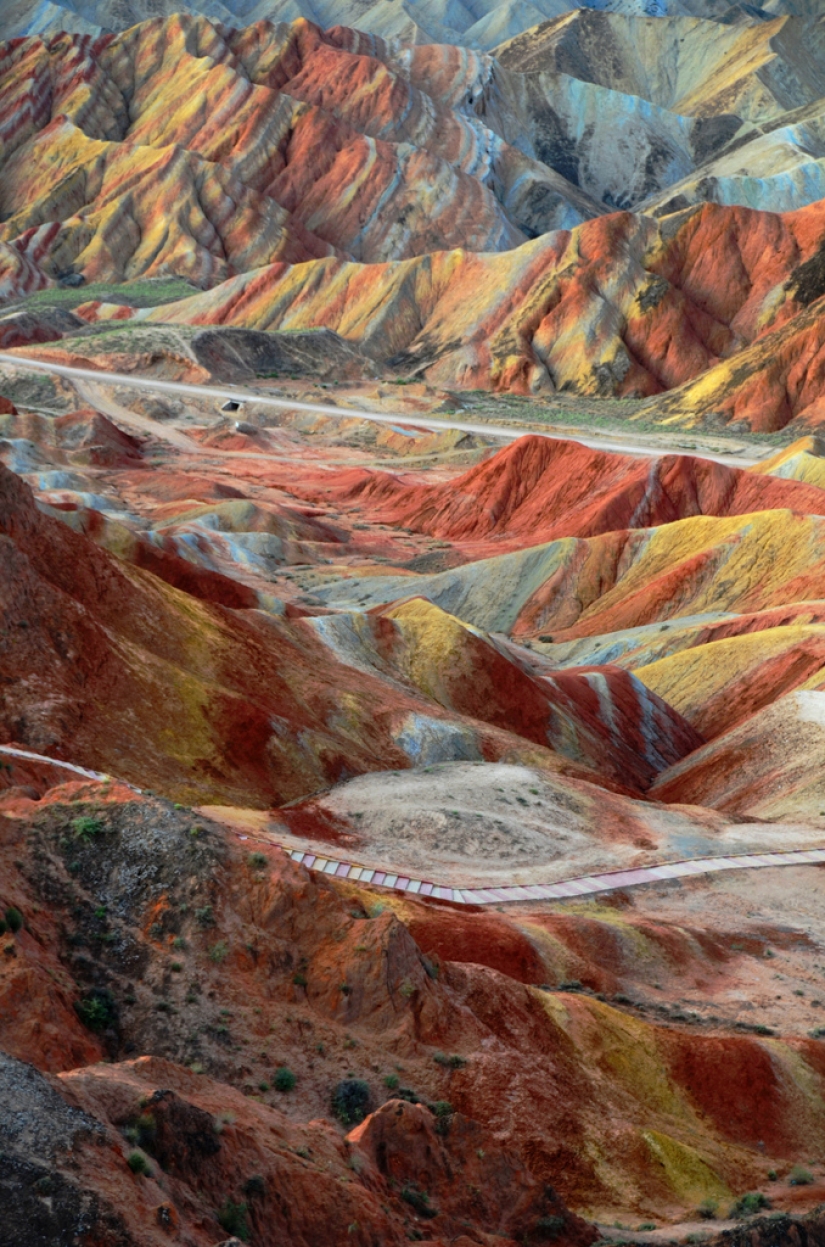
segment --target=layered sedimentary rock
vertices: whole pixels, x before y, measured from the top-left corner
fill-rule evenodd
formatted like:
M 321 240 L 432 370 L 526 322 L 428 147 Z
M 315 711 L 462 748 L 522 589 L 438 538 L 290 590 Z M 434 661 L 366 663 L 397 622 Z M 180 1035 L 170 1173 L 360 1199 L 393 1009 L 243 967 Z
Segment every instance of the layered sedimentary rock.
M 162 272 L 179 274 L 202 286 L 279 259 L 300 260 L 340 252 L 367 261 L 408 256 L 459 243 L 475 250 L 501 250 L 554 226 L 572 224 L 598 212 L 600 207 L 557 173 L 508 144 L 456 99 L 443 103 L 427 94 L 435 85 L 356 32 L 337 29 L 326 34 L 305 22 L 276 26 L 266 22 L 240 30 L 220 29 L 204 19 L 177 17 L 145 23 L 118 37 L 33 39 L 6 44 L 2 54 L 3 148 L 2 242 L 10 248 L 7 266 L 30 264 L 52 277 L 70 272 L 108 281 Z M 451 73 L 461 87 L 461 68 L 455 55 Z

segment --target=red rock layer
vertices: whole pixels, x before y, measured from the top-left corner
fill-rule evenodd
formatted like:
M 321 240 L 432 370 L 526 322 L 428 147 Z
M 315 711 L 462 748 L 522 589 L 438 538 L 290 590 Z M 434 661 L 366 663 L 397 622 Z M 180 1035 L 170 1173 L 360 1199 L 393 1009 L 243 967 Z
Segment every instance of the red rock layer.
M 357 502 L 378 521 L 409 527 L 451 541 L 495 540 L 535 544 L 566 536 L 590 536 L 619 529 L 653 527 L 695 515 L 731 516 L 783 508 L 814 515 L 825 515 L 825 492 L 814 486 L 759 475 L 693 456 L 667 455 L 649 460 L 594 450 L 575 442 L 525 436 L 446 485 L 427 486 L 381 472 L 360 473 L 354 482 L 344 475 L 331 490 Z

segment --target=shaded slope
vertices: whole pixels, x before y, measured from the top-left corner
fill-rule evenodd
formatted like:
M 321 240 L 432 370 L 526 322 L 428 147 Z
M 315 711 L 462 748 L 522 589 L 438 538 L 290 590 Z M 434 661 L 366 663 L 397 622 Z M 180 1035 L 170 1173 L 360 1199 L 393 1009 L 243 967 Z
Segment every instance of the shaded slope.
M 371 769 L 383 760 L 403 767 L 416 747 L 416 731 L 405 748 L 405 724 L 418 714 L 434 734 L 467 741 L 475 756 L 518 748 L 517 737 L 470 723 L 451 723 L 433 703 L 343 668 L 307 632 L 297 632 L 287 622 L 253 612 L 240 614 L 203 602 L 117 560 L 56 520 L 38 513 L 28 490 L 8 470 L 2 469 L 2 519 L 6 625 L 4 667 L 10 674 L 3 697 L 2 734 L 38 751 L 71 752 L 72 758 L 144 782 L 149 774 L 161 787 L 249 805 L 285 800 L 337 778 L 343 770 Z
M 759 122 L 825 95 L 825 77 L 817 61 L 825 40 L 825 25 L 819 15 L 806 21 L 781 17 L 762 23 L 721 25 L 688 17 L 661 20 L 580 9 L 538 26 L 495 50 L 504 67 L 522 72 L 559 71 L 624 92 L 630 93 L 682 114 L 705 116 L 732 114 Z

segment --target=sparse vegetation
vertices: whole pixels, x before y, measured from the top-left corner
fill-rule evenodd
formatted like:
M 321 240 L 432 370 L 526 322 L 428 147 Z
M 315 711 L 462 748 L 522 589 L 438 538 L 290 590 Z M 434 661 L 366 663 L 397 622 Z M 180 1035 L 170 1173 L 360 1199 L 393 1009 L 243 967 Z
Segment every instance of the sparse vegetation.
M 532 1237 L 538 1241 L 551 1242 L 558 1238 L 565 1228 L 565 1218 L 557 1214 L 552 1214 L 539 1217 L 534 1225 Z
M 103 830 L 103 824 L 100 819 L 94 817 L 89 815 L 83 815 L 75 818 L 72 822 L 72 828 L 74 832 L 75 838 L 80 840 L 87 844 L 92 842 Z
M 395 1090 L 399 1085 L 400 1080 L 397 1074 L 390 1074 L 385 1077 L 384 1084 L 389 1090 Z
M 95 1032 L 102 1032 L 115 1025 L 117 1018 L 117 1008 L 111 992 L 105 988 L 98 988 L 91 991 L 82 998 L 74 1003 L 75 1010 L 81 1022 L 89 1029 Z
M 413 1184 L 408 1184 L 403 1187 L 400 1193 L 402 1199 L 411 1206 L 418 1215 L 428 1219 L 438 1216 L 438 1209 L 431 1206 L 428 1194 Z
M 761 1192 L 750 1192 L 743 1195 L 731 1206 L 729 1214 L 732 1219 L 742 1219 L 771 1208 L 771 1201 Z
M 24 924 L 23 916 L 20 910 L 14 906 L 10 906 L 5 911 L 4 917 L 7 929 L 14 934 L 17 934 L 22 928 Z
M 343 1080 L 337 1084 L 332 1095 L 332 1109 L 335 1116 L 344 1126 L 352 1126 L 361 1122 L 367 1114 L 370 1101 L 370 1092 L 369 1085 L 363 1080 L 350 1078 Z
M 274 1089 L 282 1093 L 287 1093 L 294 1089 L 297 1082 L 297 1078 L 293 1071 L 287 1067 L 284 1066 L 277 1069 L 273 1078 L 273 1085 Z
M 292 982 L 296 986 L 306 988 L 308 983 L 307 977 L 301 972 L 296 972 L 293 976 Z
M 127 1163 L 132 1173 L 137 1175 L 150 1176 L 152 1172 L 151 1166 L 147 1158 L 143 1152 L 137 1149 L 130 1152 L 127 1158 Z
M 209 952 L 209 956 L 211 961 L 217 964 L 221 964 L 226 958 L 229 952 L 229 947 L 226 941 L 222 940 L 212 946 Z
M 250 868 L 254 870 L 259 870 L 265 868 L 267 865 L 267 857 L 262 852 L 255 852 L 249 855 L 248 861 Z
M 702 1201 L 697 1210 L 697 1214 L 701 1219 L 711 1220 L 716 1218 L 719 1206 L 719 1200 L 709 1197 Z
M 457 1054 L 446 1055 L 440 1052 L 436 1052 L 433 1058 L 436 1063 L 446 1068 L 455 1070 L 463 1067 L 467 1065 L 467 1059 Z
M 248 1241 L 249 1234 L 246 1217 L 248 1205 L 244 1202 L 237 1203 L 228 1197 L 216 1215 L 217 1220 L 221 1227 L 227 1234 L 235 1236 L 244 1242 Z
M 814 1181 L 814 1177 L 813 1173 L 802 1165 L 796 1164 L 791 1169 L 788 1176 L 789 1185 L 798 1186 L 811 1185 Z
M 266 1193 L 266 1184 L 263 1176 L 259 1174 L 255 1174 L 248 1179 L 244 1186 L 244 1194 L 248 1197 L 263 1197 Z

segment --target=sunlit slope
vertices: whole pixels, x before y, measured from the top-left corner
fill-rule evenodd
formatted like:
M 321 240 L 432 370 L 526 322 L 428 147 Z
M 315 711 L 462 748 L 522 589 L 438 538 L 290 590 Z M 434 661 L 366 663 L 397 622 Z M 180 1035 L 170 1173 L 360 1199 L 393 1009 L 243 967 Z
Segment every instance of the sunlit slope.
M 415 577 L 415 589 L 463 620 L 492 631 L 507 631 L 526 638 L 551 633 L 556 642 L 593 636 L 710 613 L 749 612 L 825 598 L 825 519 L 777 510 L 730 518 L 693 517 L 651 529 L 613 532 L 589 539 L 573 538 L 472 563 L 436 575 Z M 368 605 L 388 602 L 414 589 L 409 578 L 382 577 L 341 580 L 317 591 L 329 603 Z
M 762 709 L 663 774 L 650 795 L 665 802 L 692 803 L 700 793 L 703 804 L 729 813 L 746 814 L 767 819 L 793 819 L 818 824 L 825 810 L 825 781 L 821 763 L 825 732 L 825 691 L 796 691 Z
M 814 359 L 820 337 L 818 245 L 825 211 L 820 204 L 785 216 L 707 205 L 690 213 L 660 222 L 623 213 L 596 219 L 570 232 L 554 232 L 503 254 L 476 255 L 463 250 L 441 252 L 400 263 L 367 266 L 331 259 L 300 266 L 276 266 L 236 277 L 210 291 L 139 316 L 168 323 L 227 324 L 270 330 L 324 326 L 359 344 L 371 356 L 405 372 L 417 371 L 440 383 L 551 392 L 556 388 L 592 395 L 654 395 L 681 386 L 649 410 L 655 418 L 695 424 L 716 411 L 721 419 L 750 421 L 759 429 L 776 428 L 797 417 L 818 419 L 819 380 Z M 106 309 L 90 308 L 90 317 L 108 314 Z

